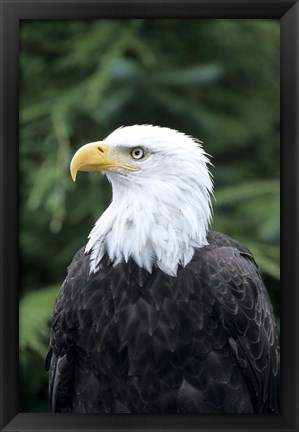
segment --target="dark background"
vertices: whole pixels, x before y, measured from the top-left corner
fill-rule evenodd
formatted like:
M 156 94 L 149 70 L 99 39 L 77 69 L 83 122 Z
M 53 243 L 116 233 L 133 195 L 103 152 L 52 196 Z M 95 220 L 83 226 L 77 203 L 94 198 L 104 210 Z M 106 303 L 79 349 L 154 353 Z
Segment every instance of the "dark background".
M 20 238 L 21 262 L 20 323 L 20 348 L 21 412 L 48 412 L 47 391 L 47 376 L 44 369 L 44 360 L 47 350 L 51 312 L 57 291 L 66 274 L 66 269 L 76 251 L 85 244 L 88 233 L 110 201 L 111 193 L 109 185 L 98 172 L 79 176 L 75 185 L 70 178 L 69 163 L 76 149 L 87 142 L 101 140 L 120 125 L 150 123 L 178 129 L 203 141 L 205 150 L 212 155 L 215 192 L 213 229 L 224 232 L 247 245 L 254 254 L 272 299 L 279 326 L 279 38 L 279 20 L 199 20 L 170 19 L 126 20 L 104 20 L 85 21 L 53 20 L 22 20 L 20 26 Z

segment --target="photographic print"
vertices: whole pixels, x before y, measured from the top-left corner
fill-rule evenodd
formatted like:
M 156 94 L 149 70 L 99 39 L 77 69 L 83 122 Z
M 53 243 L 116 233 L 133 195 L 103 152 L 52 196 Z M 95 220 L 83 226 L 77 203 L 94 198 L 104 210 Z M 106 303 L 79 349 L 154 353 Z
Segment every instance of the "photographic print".
M 6 432 L 18 430 L 125 430 L 153 432 L 157 430 L 298 431 L 298 281 L 297 268 L 298 246 L 298 157 L 298 1 L 168 2 L 87 1 L 35 2 L 1 0 L 1 155 L 0 159 L 1 207 L 1 274 L 0 429 Z M 191 224 L 192 213 L 197 213 L 201 199 L 201 244 L 184 242 L 198 229 L 198 218 Z M 140 248 L 142 236 L 125 236 L 135 230 L 148 234 L 147 248 Z M 223 252 L 234 251 L 233 259 L 223 260 Z
M 20 412 L 167 414 L 194 413 L 224 414 L 243 413 L 279 413 L 280 253 L 280 27 L 278 19 L 155 19 L 20 20 L 20 238 L 21 260 L 20 315 Z

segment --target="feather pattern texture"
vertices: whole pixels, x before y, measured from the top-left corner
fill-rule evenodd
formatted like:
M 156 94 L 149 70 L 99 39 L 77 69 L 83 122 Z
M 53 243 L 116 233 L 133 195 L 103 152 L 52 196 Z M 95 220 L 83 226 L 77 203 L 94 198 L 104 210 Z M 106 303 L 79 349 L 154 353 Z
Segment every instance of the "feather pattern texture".
M 50 346 L 46 364 L 50 370 L 50 383 L 51 409 L 55 412 L 116 412 L 147 413 L 170 412 L 176 413 L 197 412 L 224 413 L 279 412 L 279 349 L 271 303 L 252 255 L 243 245 L 219 233 L 209 232 L 207 239 L 209 244 L 196 250 L 191 262 L 184 268 L 180 265 L 176 277 L 168 275 L 156 267 L 150 273 L 136 264 L 133 259 L 113 266 L 107 254 L 102 258 L 98 272 L 90 274 L 89 267 L 90 254 L 84 253 L 84 247 L 77 253 L 68 269 L 68 275 L 59 292 L 54 310 Z

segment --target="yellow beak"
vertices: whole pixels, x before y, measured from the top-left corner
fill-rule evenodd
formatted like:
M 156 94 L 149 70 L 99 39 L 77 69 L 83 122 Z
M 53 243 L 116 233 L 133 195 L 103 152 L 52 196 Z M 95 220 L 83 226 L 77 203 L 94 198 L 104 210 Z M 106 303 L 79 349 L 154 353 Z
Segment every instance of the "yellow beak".
M 138 170 L 138 168 L 127 164 L 120 161 L 114 157 L 110 158 L 108 157 L 109 149 L 109 145 L 104 142 L 94 142 L 85 145 L 80 148 L 75 154 L 71 162 L 70 168 L 71 176 L 74 182 L 76 180 L 76 176 L 78 171 L 95 171 L 99 170 L 104 171 L 108 171 L 116 167 L 121 167 L 133 171 Z

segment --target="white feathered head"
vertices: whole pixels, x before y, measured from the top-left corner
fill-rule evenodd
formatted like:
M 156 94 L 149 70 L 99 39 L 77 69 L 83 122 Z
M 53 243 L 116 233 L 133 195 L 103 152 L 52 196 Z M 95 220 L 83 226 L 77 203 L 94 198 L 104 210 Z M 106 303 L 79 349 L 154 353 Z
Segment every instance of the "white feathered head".
M 102 215 L 89 235 L 89 241 L 86 247 L 86 252 L 91 253 L 91 271 L 97 271 L 99 262 L 106 252 L 115 265 L 132 257 L 139 266 L 150 272 L 154 264 L 166 273 L 175 276 L 179 265 L 186 266 L 193 257 L 194 249 L 207 244 L 206 235 L 211 217 L 211 197 L 213 186 L 211 176 L 208 169 L 209 160 L 199 141 L 187 135 L 172 129 L 149 125 L 135 125 L 120 128 L 111 133 L 105 140 L 87 144 L 78 150 L 71 161 L 71 174 L 74 181 L 78 171 L 102 171 L 112 184 L 113 194 L 112 203 Z

